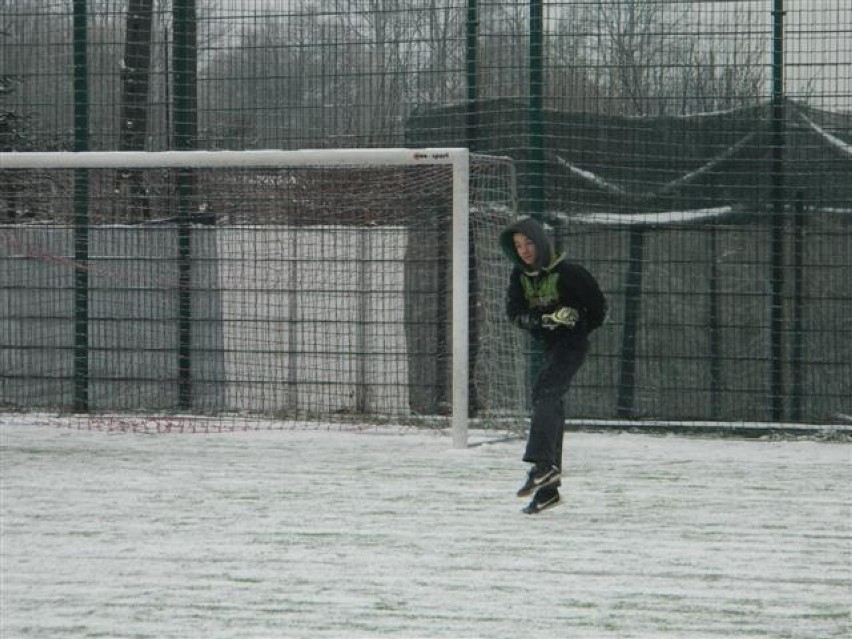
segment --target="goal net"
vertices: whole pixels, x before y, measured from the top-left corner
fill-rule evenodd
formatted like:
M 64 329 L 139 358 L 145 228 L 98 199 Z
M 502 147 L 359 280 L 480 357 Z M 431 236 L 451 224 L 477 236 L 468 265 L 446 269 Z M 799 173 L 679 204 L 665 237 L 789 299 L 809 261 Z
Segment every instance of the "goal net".
M 515 217 L 515 174 L 510 159 L 471 155 L 463 149 L 376 149 L 306 151 L 15 153 L 0 155 L 0 409 L 74 412 L 96 417 L 108 425 L 237 428 L 242 424 L 351 423 L 387 422 L 451 425 L 455 445 L 465 445 L 469 419 L 486 428 L 514 429 L 525 410 L 525 367 L 521 337 L 503 319 L 503 295 L 510 265 L 499 253 L 498 232 Z

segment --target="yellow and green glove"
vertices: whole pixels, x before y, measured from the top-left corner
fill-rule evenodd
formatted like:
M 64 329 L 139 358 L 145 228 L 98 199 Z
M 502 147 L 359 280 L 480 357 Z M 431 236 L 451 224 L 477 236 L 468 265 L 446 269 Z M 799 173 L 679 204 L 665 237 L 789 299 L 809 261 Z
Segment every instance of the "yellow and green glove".
M 578 311 L 571 307 L 560 307 L 551 313 L 545 314 L 541 317 L 541 324 L 543 328 L 554 330 L 558 328 L 573 328 L 579 320 L 580 316 Z

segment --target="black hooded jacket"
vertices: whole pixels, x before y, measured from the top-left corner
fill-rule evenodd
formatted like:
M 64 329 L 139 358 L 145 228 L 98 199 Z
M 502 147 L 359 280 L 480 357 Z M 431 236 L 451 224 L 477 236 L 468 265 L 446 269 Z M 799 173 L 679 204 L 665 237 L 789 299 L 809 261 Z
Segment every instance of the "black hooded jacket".
M 524 218 L 509 226 L 501 233 L 500 244 L 504 252 L 515 265 L 510 277 L 506 298 L 506 313 L 511 322 L 531 330 L 535 335 L 546 340 L 555 339 L 569 333 L 572 337 L 583 336 L 601 326 L 607 315 L 607 302 L 594 277 L 581 265 L 566 261 L 563 256 L 556 254 L 552 242 L 539 222 L 531 218 Z M 550 313 L 561 307 L 571 307 L 580 312 L 580 320 L 573 329 L 546 330 L 540 328 L 540 319 L 543 314 Z M 518 232 L 526 236 L 535 244 L 537 251 L 537 263 L 527 266 L 521 259 L 514 246 L 513 237 Z

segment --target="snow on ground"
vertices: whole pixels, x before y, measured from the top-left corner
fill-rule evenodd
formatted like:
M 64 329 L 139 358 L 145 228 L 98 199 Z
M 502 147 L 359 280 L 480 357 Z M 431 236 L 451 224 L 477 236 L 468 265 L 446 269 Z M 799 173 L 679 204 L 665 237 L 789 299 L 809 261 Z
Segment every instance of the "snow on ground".
M 566 438 L 565 505 L 534 517 L 523 515 L 514 493 L 524 474 L 519 439 L 454 451 L 445 435 L 411 430 L 241 432 L 209 434 L 119 434 L 40 426 L 0 419 L 0 637 L 252 638 L 257 637 L 456 637 L 849 638 L 852 603 L 852 444 L 807 441 L 723 440 L 648 435 L 571 433 Z

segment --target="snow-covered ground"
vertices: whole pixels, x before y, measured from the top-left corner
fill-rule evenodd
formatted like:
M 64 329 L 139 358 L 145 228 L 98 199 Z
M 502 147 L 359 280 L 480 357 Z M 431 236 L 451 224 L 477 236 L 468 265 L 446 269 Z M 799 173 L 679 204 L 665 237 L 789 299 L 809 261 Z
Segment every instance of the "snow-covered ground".
M 576 433 L 567 436 L 564 505 L 535 517 L 523 515 L 514 493 L 524 474 L 519 440 L 454 450 L 445 435 L 398 429 L 236 432 L 211 434 L 113 434 L 34 425 L 8 418 L 0 421 L 0 635 L 3 639 L 99 637 L 241 639 L 257 637 L 449 637 L 848 638 L 852 632 L 852 444 L 805 441 L 767 441 Z

